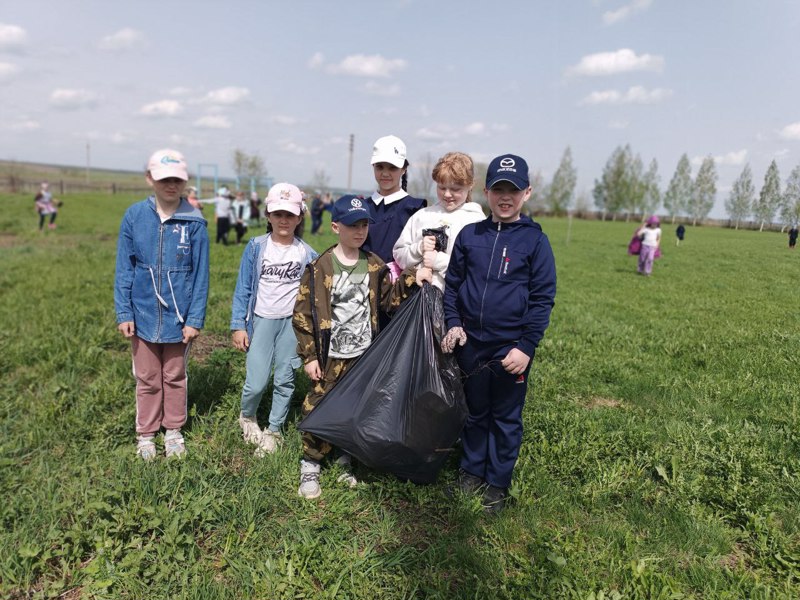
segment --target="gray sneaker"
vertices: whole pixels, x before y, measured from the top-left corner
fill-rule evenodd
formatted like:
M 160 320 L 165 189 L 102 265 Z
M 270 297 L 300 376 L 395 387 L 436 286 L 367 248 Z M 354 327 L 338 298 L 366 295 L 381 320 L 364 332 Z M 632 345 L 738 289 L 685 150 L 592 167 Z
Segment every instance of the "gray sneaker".
M 282 439 L 280 432 L 274 432 L 266 428 L 262 431 L 258 446 L 255 451 L 255 455 L 260 458 L 262 458 L 268 454 L 271 454 L 275 452 Z
M 242 430 L 244 441 L 252 444 L 259 445 L 261 440 L 262 434 L 255 417 L 246 417 L 240 414 L 239 420 L 239 424 Z
M 336 463 L 338 465 L 345 471 L 337 478 L 337 483 L 344 483 L 351 488 L 355 488 L 357 486 L 358 482 L 356 478 L 352 473 L 352 460 L 351 455 L 345 453 L 337 458 Z
M 185 441 L 179 429 L 175 429 L 173 430 L 167 430 L 167 431 L 164 437 L 165 453 L 166 457 L 177 456 L 181 456 L 185 454 L 186 450 L 185 445 Z
M 147 461 L 153 460 L 157 456 L 157 452 L 153 436 L 148 437 L 139 437 L 137 440 L 137 448 L 136 453 L 142 460 Z
M 300 477 L 300 484 L 298 490 L 299 495 L 307 499 L 313 499 L 321 496 L 321 488 L 319 483 L 320 465 L 318 462 L 305 460 L 301 460 Z

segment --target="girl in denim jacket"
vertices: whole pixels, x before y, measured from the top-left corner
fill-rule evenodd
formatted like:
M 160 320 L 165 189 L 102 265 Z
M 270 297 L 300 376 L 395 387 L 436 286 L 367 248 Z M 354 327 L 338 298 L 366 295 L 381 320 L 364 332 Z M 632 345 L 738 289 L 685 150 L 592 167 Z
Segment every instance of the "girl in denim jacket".
M 150 157 L 145 177 L 155 194 L 129 207 L 123 218 L 118 239 L 114 297 L 118 330 L 132 343 L 133 369 L 136 380 L 136 431 L 138 435 L 137 454 L 146 461 L 156 456 L 155 437 L 162 427 L 166 430 L 164 441 L 166 456 L 181 455 L 186 451 L 181 429 L 187 419 L 187 358 L 191 343 L 204 325 L 209 277 L 209 245 L 206 223 L 199 211 L 182 196 L 188 179 L 186 160 L 176 150 L 164 149 L 156 152 Z
M 274 452 L 281 437 L 280 430 L 286 419 L 294 387 L 295 370 L 301 365 L 297 352 L 297 342 L 292 325 L 292 316 L 301 278 L 307 264 L 317 257 L 317 253 L 298 236 L 305 208 L 301 192 L 294 184 L 278 183 L 270 189 L 266 199 L 267 234 L 253 238 L 249 242 L 243 254 L 233 299 L 231 325 L 233 344 L 239 350 L 246 351 L 246 378 L 242 392 L 239 422 L 245 442 L 257 445 L 256 455 L 261 456 Z M 273 393 L 268 429 L 260 430 L 256 418 L 262 395 L 267 388 L 274 366 Z

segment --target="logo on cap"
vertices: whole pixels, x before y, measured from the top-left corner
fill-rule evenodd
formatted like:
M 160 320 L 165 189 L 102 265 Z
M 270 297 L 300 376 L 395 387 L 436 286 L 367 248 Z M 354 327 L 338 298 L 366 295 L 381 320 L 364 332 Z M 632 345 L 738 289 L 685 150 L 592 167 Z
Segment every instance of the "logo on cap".
M 161 164 L 180 164 L 181 161 L 170 156 L 169 155 L 165 155 L 160 159 Z
M 354 208 L 358 209 L 362 208 L 363 205 L 361 200 L 357 198 L 353 198 L 351 201 L 351 206 Z
M 513 158 L 505 158 L 500 161 L 500 166 L 504 168 L 511 168 L 515 166 L 515 162 Z
M 291 198 L 291 191 L 288 189 L 284 189 L 280 190 L 280 199 L 283 200 L 290 200 Z

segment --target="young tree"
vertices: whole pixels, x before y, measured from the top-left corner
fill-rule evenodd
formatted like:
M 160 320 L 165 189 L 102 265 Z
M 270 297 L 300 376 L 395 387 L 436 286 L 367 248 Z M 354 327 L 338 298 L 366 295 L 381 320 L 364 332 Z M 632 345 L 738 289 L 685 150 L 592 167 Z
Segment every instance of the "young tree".
M 661 194 L 659 186 L 658 164 L 656 158 L 652 159 L 647 171 L 644 174 L 642 182 L 644 191 L 642 201 L 643 214 L 655 214 L 661 203 Z
M 713 207 L 716 194 L 716 185 L 717 175 L 714 160 L 711 156 L 707 156 L 702 162 L 693 186 L 688 208 L 689 215 L 692 219 L 692 224 L 696 225 L 697 221 L 705 219 L 708 214 Z
M 231 163 L 237 178 L 238 185 L 242 186 L 242 180 L 246 180 L 258 182 L 267 174 L 263 159 L 256 154 L 250 155 L 237 147 L 233 152 Z
M 231 164 L 238 179 L 241 179 L 245 177 L 247 173 L 248 164 L 250 159 L 247 153 L 237 147 L 233 152 Z
M 314 174 L 312 179 L 311 186 L 321 194 L 327 193 L 330 182 L 330 178 L 324 169 L 319 169 L 314 171 Z
M 683 212 L 686 212 L 692 193 L 691 165 L 685 152 L 679 160 L 674 174 L 670 182 L 663 199 L 663 204 L 670 217 L 673 224 L 676 216 Z
M 632 214 L 638 214 L 642 212 L 644 195 L 643 176 L 643 163 L 639 153 L 633 156 L 628 145 L 626 146 L 627 156 L 625 176 L 622 183 L 623 191 L 624 206 L 626 210 L 626 222 L 628 222 Z
M 782 223 L 787 226 L 797 225 L 800 221 L 800 164 L 792 170 L 787 181 L 786 188 L 783 197 L 781 216 Z
M 764 183 L 761 189 L 759 196 L 754 205 L 753 209 L 753 213 L 756 219 L 760 221 L 760 231 L 763 231 L 764 225 L 772 222 L 781 200 L 780 185 L 780 176 L 776 162 L 773 159 L 765 175 Z
M 577 171 L 573 165 L 571 149 L 567 147 L 564 152 L 560 164 L 555 173 L 551 183 L 548 187 L 546 195 L 546 204 L 551 212 L 556 215 L 563 215 L 568 211 L 572 202 L 577 181 Z
M 735 228 L 738 229 L 741 221 L 747 219 L 751 213 L 755 191 L 752 179 L 752 173 L 749 164 L 747 164 L 740 175 L 734 183 L 729 197 L 725 203 L 726 210 L 731 220 L 735 222 Z
M 436 162 L 433 156 L 428 152 L 422 161 L 416 163 L 410 170 L 408 180 L 409 194 L 415 197 L 428 199 L 428 205 L 436 205 L 436 194 L 432 177 L 432 172 Z
M 542 212 L 548 209 L 548 205 L 546 199 L 548 188 L 544 181 L 541 171 L 537 170 L 529 176 L 532 191 L 529 201 L 526 203 L 529 209 L 528 212 L 532 214 Z
M 595 204 L 603 213 L 603 219 L 607 211 L 615 216 L 626 207 L 626 200 L 631 159 L 631 150 L 627 144 L 624 148 L 618 147 L 613 151 L 606 164 L 600 179 L 595 181 L 593 192 Z
M 254 154 L 249 157 L 245 173 L 252 181 L 258 182 L 268 174 L 263 159 L 259 156 Z

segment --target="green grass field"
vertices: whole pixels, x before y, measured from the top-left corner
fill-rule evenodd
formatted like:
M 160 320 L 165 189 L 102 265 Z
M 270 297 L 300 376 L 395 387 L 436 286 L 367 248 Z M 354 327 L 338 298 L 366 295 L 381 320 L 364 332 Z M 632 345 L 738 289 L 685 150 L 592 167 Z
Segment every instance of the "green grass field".
M 442 487 L 454 478 L 455 456 L 435 486 L 415 486 L 363 469 L 356 471 L 363 483 L 353 490 L 337 486 L 335 469 L 323 470 L 323 497 L 309 502 L 296 496 L 300 442 L 295 426 L 306 381 L 300 378 L 282 450 L 261 460 L 243 443 L 237 421 L 245 359 L 229 343 L 230 303 L 242 248 L 213 246 L 207 325 L 190 365 L 190 419 L 186 429 L 188 456 L 144 464 L 134 456 L 134 385 L 127 342 L 116 332 L 113 307 L 114 256 L 119 219 L 134 197 L 70 196 L 58 217 L 59 229 L 39 234 L 30 196 L 0 196 L 0 490 L 0 596 L 7 598 L 385 598 L 764 599 L 800 597 L 800 439 L 798 435 L 798 253 L 787 250 L 785 235 L 690 226 L 683 246 L 675 248 L 673 227 L 665 226 L 664 254 L 650 278 L 638 277 L 625 248 L 635 224 L 573 221 L 567 245 L 567 220 L 543 220 L 558 262 L 559 289 L 551 326 L 537 354 L 525 414 L 526 431 L 512 491 L 514 503 L 498 517 L 484 515 L 474 498 L 447 499 Z M 309 240 L 321 250 L 334 241 L 330 234 Z M 270 406 L 261 405 L 262 423 Z

